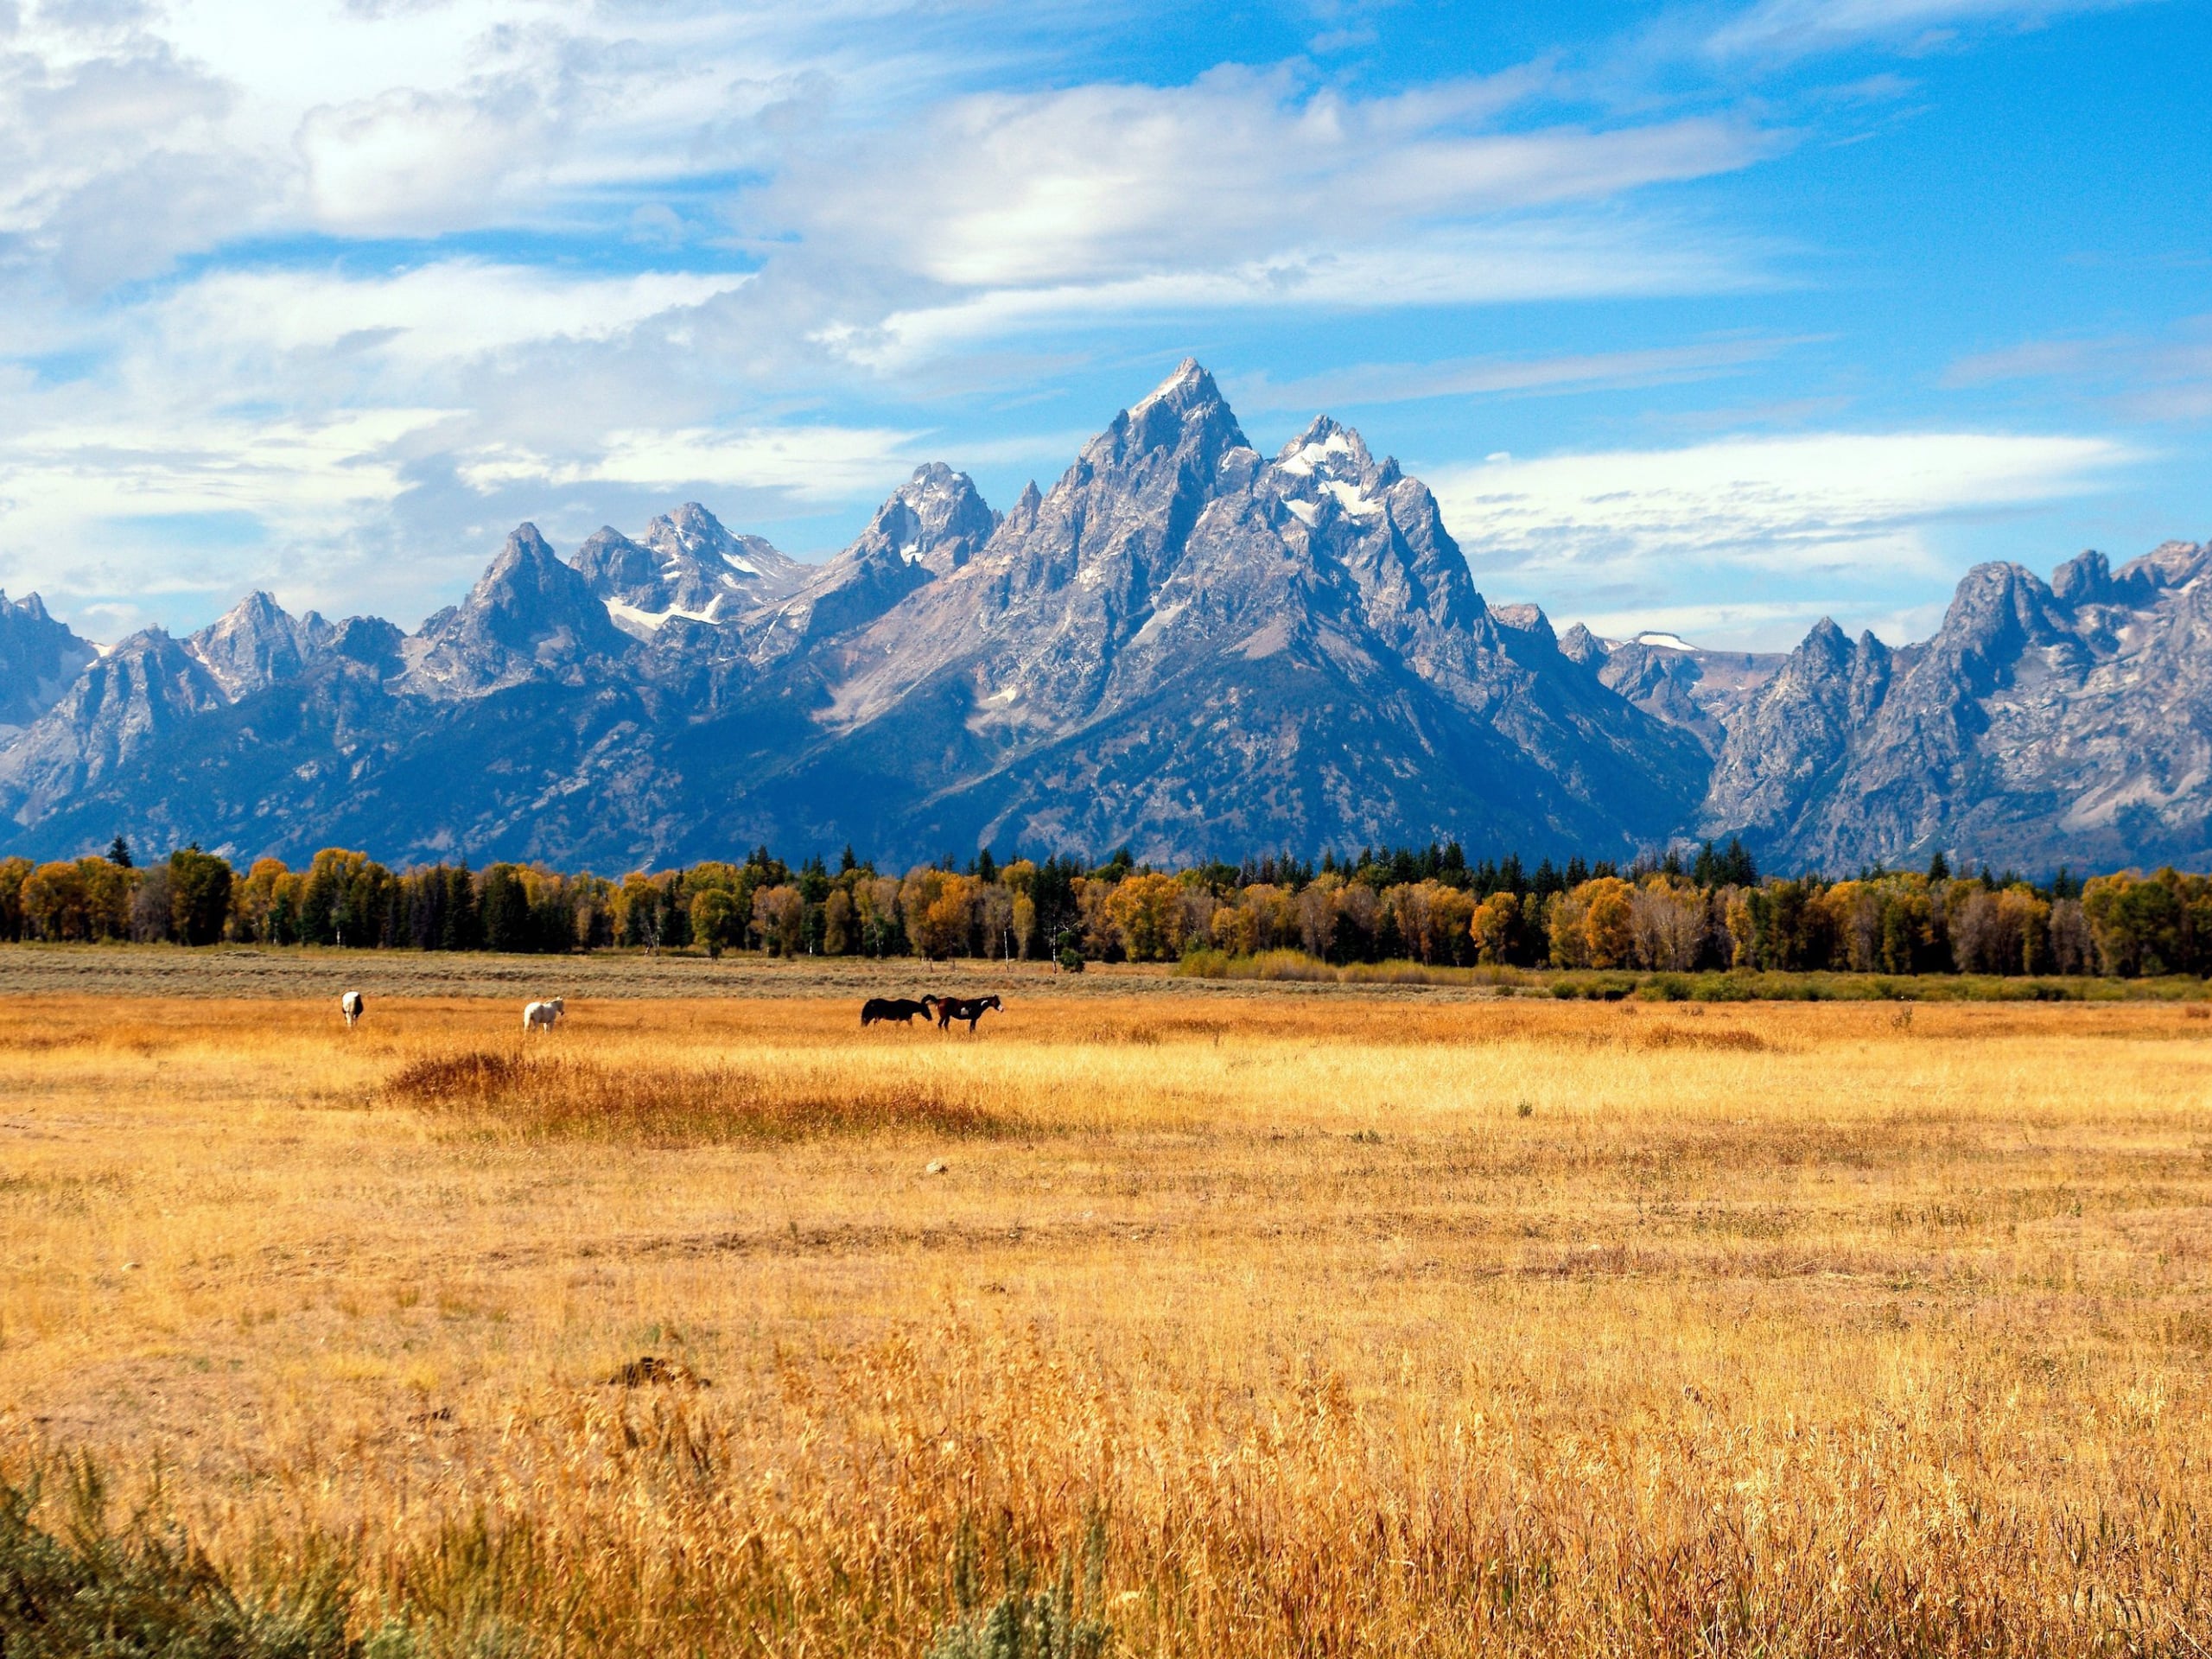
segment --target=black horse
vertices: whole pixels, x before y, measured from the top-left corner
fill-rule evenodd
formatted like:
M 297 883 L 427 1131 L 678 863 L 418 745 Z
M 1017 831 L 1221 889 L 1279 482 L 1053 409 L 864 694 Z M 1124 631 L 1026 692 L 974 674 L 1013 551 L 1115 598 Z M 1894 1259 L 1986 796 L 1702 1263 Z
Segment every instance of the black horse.
M 874 998 L 865 1001 L 861 1014 L 861 1023 L 864 1027 L 880 1020 L 895 1020 L 909 1025 L 913 1016 L 919 1015 L 927 1020 L 932 1017 L 934 1012 L 931 1005 L 936 999 L 925 997 L 919 1000 Z
M 1003 1009 L 999 995 L 991 995 L 982 998 L 971 999 L 948 997 L 937 999 L 937 1019 L 939 1030 L 947 1030 L 953 1020 L 965 1019 L 971 1033 L 975 1032 L 978 1021 L 985 1012 Z

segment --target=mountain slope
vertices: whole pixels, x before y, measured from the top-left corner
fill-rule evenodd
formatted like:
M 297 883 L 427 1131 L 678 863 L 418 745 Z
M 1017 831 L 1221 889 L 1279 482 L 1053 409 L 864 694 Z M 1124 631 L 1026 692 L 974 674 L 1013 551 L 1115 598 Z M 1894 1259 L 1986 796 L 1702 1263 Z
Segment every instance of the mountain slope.
M 2199 865 L 2212 855 L 2212 548 L 2176 542 L 2113 574 L 2101 554 L 2087 554 L 2061 568 L 2050 585 L 2016 564 L 1979 565 L 1962 580 L 1941 628 L 1926 645 L 1891 656 L 1871 639 L 1847 651 L 1831 624 L 1817 628 L 1728 734 L 1702 820 L 1708 830 L 1741 830 L 1772 858 L 1835 868 L 1926 857 L 1932 852 L 2030 868 L 2173 861 Z
M 826 741 L 785 774 L 790 798 L 867 777 L 880 835 L 899 845 L 1132 843 L 1159 858 L 1277 842 L 1309 849 L 1395 835 L 1513 836 L 1523 844 L 1631 848 L 1635 823 L 1687 813 L 1703 777 L 1696 747 L 1543 657 L 1524 663 L 1503 645 L 1427 491 L 1325 420 L 1269 463 L 1252 448 L 1210 376 L 1187 362 L 1150 397 L 1115 419 L 1047 494 L 1024 498 L 980 553 L 831 649 L 816 667 Z
M 1000 523 L 969 477 L 938 462 L 922 467 L 884 503 L 858 539 L 802 583 L 790 598 L 769 603 L 746 620 L 750 654 L 763 664 L 784 661 L 814 643 L 873 623 L 919 588 L 965 565 L 987 543 Z
M 596 532 L 580 548 L 575 567 L 591 592 L 607 605 L 613 620 L 640 638 L 650 638 L 671 616 L 707 622 L 728 621 L 792 592 L 810 573 L 762 537 L 732 534 L 699 503 L 687 503 L 651 521 L 640 540 L 633 541 L 608 526 Z
M 0 737 L 32 723 L 55 706 L 79 673 L 99 656 L 98 650 L 48 614 L 38 594 L 11 602 L 0 592 Z
M 1123 842 L 1151 860 L 1457 837 L 1476 852 L 1622 857 L 1684 834 L 1745 834 L 1770 866 L 1848 868 L 1946 852 L 2030 868 L 2212 855 L 2212 550 L 2175 543 L 2117 572 L 2092 553 L 2043 582 L 2015 565 L 1972 571 L 1933 640 L 1896 650 L 1821 626 L 1787 659 L 1694 651 L 1667 636 L 1609 644 L 1480 594 L 1427 487 L 1325 416 L 1270 457 L 1255 449 L 1210 375 L 1189 361 L 1092 439 L 1048 491 L 1032 485 L 1001 517 L 951 467 L 920 467 L 835 559 L 804 568 L 689 503 L 630 537 L 605 528 L 565 563 L 531 524 L 518 525 L 467 596 L 409 636 L 375 619 L 292 618 L 259 593 L 186 641 L 149 632 L 97 658 L 32 601 L 0 605 L 0 642 L 23 642 L 0 687 L 29 723 L 0 736 L 0 803 L 22 851 L 74 854 L 123 831 L 154 847 L 194 840 L 243 857 L 352 842 L 389 859 L 526 857 L 603 870 L 716 855 L 764 840 L 794 849 L 854 843 L 893 863 L 976 849 L 1096 852 Z

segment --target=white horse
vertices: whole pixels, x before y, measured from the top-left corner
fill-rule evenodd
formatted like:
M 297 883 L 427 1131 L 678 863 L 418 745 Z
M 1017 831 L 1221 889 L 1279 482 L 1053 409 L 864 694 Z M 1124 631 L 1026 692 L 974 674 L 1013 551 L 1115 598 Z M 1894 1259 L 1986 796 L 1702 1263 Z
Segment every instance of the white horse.
M 525 1033 L 536 1029 L 552 1030 L 565 1013 L 563 999 L 557 998 L 544 1001 L 532 1001 L 526 1004 L 523 1014 L 523 1022 Z
M 346 1027 L 350 1029 L 356 1026 L 365 1010 L 365 999 L 359 991 L 348 991 L 341 995 L 340 1005 Z

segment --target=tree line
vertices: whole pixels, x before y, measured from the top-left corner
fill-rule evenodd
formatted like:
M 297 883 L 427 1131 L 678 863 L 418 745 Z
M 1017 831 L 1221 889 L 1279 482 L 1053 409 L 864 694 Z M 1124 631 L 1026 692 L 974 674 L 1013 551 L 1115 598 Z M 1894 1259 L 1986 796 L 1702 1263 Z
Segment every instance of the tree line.
M 509 862 L 391 869 L 358 851 L 328 848 L 299 870 L 267 857 L 242 871 L 194 846 L 142 867 L 120 836 L 105 855 L 46 863 L 0 858 L 0 939 L 319 944 L 343 948 L 558 952 L 614 948 L 873 957 L 1055 958 L 1071 969 L 1088 961 L 1173 961 L 1203 950 L 1234 957 L 1287 950 L 1326 961 L 1677 971 L 1740 969 L 1876 973 L 2212 975 L 2212 878 L 2164 869 L 2032 881 L 2008 873 L 1954 874 L 1940 854 L 1924 871 L 1868 870 L 1847 879 L 1763 877 L 1739 842 L 1615 864 L 1467 859 L 1457 843 L 1304 860 L 1278 855 L 1162 870 L 1138 865 L 1125 849 L 1096 866 L 1065 855 L 999 863 L 989 852 L 888 874 L 845 851 L 835 871 L 817 857 L 794 868 L 762 847 L 745 859 L 607 878 Z

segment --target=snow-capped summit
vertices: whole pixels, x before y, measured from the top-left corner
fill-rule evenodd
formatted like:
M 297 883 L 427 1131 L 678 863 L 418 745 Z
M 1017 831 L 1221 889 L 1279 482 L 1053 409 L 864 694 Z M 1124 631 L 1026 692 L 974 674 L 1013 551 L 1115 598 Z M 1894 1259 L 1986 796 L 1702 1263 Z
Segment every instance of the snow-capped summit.
M 2033 865 L 2210 858 L 2212 548 L 2173 543 L 2125 567 L 2086 552 L 2044 583 L 2015 565 L 1970 572 L 1935 639 L 1897 649 L 1822 625 L 1788 658 L 1697 649 L 1663 629 L 1618 642 L 1553 626 L 1535 606 L 1485 603 L 1428 490 L 1326 416 L 1263 459 L 1204 369 L 1189 361 L 1095 436 L 1048 490 L 1028 487 L 1001 519 L 950 467 L 925 466 L 892 493 L 851 547 L 823 567 L 802 567 L 686 503 L 632 537 L 602 530 L 566 565 L 531 525 L 518 526 L 468 596 L 406 639 L 382 622 L 295 620 L 260 594 L 187 642 L 149 631 L 98 658 L 32 601 L 0 604 L 0 713 L 44 707 L 0 745 L 0 806 L 22 852 L 64 857 L 111 837 L 302 858 L 342 837 L 386 859 L 520 857 L 602 869 L 723 855 L 736 843 L 864 847 L 887 861 L 980 846 L 1090 852 L 1124 843 L 1146 859 L 1459 837 L 1473 847 L 1626 856 L 1681 834 L 1743 834 L 1763 861 L 1837 868 L 1947 851 Z
M 918 564 L 940 577 L 963 565 L 987 543 L 999 524 L 999 516 L 989 508 L 969 476 L 940 461 L 922 466 L 884 502 L 855 547 L 882 547 L 908 563 Z
M 860 626 L 883 614 L 918 588 L 965 566 L 988 542 L 1001 523 L 967 475 L 938 461 L 922 466 L 884 502 L 856 542 L 808 578 L 793 595 L 755 613 L 748 622 L 751 656 L 762 664 L 783 660 L 812 641 Z
M 636 637 L 651 638 L 671 616 L 715 623 L 734 621 L 751 610 L 791 594 L 810 573 L 760 536 L 732 534 L 705 508 L 695 501 L 654 518 L 635 542 L 608 526 L 594 533 L 579 550 L 574 563 L 621 627 Z

